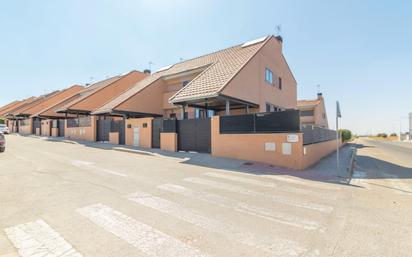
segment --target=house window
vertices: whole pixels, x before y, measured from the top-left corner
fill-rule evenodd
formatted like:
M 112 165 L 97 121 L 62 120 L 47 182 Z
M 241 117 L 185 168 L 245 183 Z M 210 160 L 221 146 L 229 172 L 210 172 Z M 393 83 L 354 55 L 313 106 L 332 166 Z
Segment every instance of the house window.
M 271 110 L 271 105 L 267 103 L 266 104 L 266 112 L 270 112 Z
M 303 110 L 305 111 L 300 111 L 300 116 L 304 117 L 305 116 L 314 116 L 314 110 Z
M 197 108 L 195 110 L 195 118 L 198 119 L 200 118 L 200 110 L 201 109 Z
M 184 87 L 190 82 L 188 81 L 183 81 L 182 84 L 183 88 Z
M 215 111 L 213 110 L 207 110 L 207 117 L 213 117 L 215 115 Z
M 270 69 L 266 68 L 265 71 L 265 78 L 266 82 L 272 85 L 273 83 L 273 73 Z
M 278 79 L 279 87 L 280 91 L 282 88 L 282 78 L 280 77 Z

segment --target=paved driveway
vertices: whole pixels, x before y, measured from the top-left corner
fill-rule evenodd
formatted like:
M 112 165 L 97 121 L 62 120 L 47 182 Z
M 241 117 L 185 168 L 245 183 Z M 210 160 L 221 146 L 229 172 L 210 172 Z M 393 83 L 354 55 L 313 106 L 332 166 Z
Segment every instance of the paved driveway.
M 209 166 L 199 155 L 153 156 L 129 153 L 11 135 L 8 139 L 8 149 L 0 158 L 0 256 L 132 256 L 349 256 L 369 256 L 352 254 L 358 252 L 359 237 L 347 237 L 354 228 L 348 225 L 354 206 L 358 201 L 354 196 L 355 192 L 363 192 L 364 187 L 336 183 L 341 179 L 323 175 L 329 170 L 333 174 L 333 155 L 309 171 L 312 176 L 305 178 L 304 172 L 293 172 L 260 165 L 246 165 L 234 160 L 208 158 Z M 393 257 L 411 248 L 401 243 L 402 249 L 393 248 Z M 390 229 L 392 224 L 405 221 L 388 220 L 384 226 Z M 376 243 L 372 234 L 367 243 Z M 361 209 L 365 216 L 371 210 Z M 404 228 L 402 236 L 407 236 L 408 231 Z M 315 176 L 318 169 L 320 176 Z

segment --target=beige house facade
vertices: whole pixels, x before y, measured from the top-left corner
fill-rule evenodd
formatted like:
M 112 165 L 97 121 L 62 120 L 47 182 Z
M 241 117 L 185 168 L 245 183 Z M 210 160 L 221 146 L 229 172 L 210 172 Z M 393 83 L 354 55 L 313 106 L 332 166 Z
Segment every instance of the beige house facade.
M 309 100 L 298 100 L 298 108 L 300 112 L 300 120 L 302 125 L 311 125 L 323 128 L 329 128 L 328 120 L 323 96 L 322 93 L 318 93 L 317 99 Z

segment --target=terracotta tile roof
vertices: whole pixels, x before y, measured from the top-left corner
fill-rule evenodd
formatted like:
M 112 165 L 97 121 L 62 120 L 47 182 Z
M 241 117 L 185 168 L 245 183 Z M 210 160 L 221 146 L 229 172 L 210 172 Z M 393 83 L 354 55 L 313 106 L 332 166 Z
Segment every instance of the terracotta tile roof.
M 42 95 L 37 98 L 32 102 L 26 106 L 15 111 L 13 113 L 14 116 L 25 115 L 30 115 L 32 114 L 31 110 L 32 108 L 36 108 L 36 106 L 44 102 L 60 93 L 61 92 L 57 90 L 50 93 L 43 95 Z
M 321 102 L 321 100 L 317 99 L 315 100 L 298 100 L 297 105 L 299 107 L 307 107 L 319 105 Z
M 109 113 L 114 110 L 116 107 L 156 81 L 165 77 L 188 71 L 204 68 L 202 72 L 188 84 L 168 100 L 171 102 L 177 102 L 189 99 L 209 97 L 216 96 L 223 88 L 237 73 L 258 51 L 271 37 L 267 37 L 256 43 L 243 47 L 239 45 L 175 64 L 163 70 L 156 72 L 137 83 L 132 88 L 96 110 L 93 114 Z
M 79 93 L 78 97 L 67 103 L 63 106 L 59 106 L 61 107 L 55 111 L 62 112 L 63 112 L 70 109 L 70 107 L 84 100 L 95 93 L 96 92 L 108 86 L 122 77 L 121 75 L 117 76 L 116 76 L 100 81 L 89 86 Z
M 0 116 L 5 116 L 10 114 L 16 110 L 17 110 L 27 105 L 36 99 L 36 97 L 32 97 L 25 99 L 19 102 L 18 104 L 14 105 L 9 108 L 5 109 L 0 112 Z
M 68 103 L 67 99 L 72 99 L 73 101 L 73 96 L 75 96 L 79 94 L 83 89 L 84 91 L 84 87 L 79 85 L 74 85 L 70 87 L 65 89 L 64 89 L 59 92 L 60 95 L 60 99 L 56 99 L 48 104 L 48 106 L 42 109 L 38 108 L 35 111 L 31 116 L 32 117 L 36 117 L 43 113 L 55 108 L 55 107 L 63 102 Z M 56 115 L 57 117 L 57 113 L 55 113 Z

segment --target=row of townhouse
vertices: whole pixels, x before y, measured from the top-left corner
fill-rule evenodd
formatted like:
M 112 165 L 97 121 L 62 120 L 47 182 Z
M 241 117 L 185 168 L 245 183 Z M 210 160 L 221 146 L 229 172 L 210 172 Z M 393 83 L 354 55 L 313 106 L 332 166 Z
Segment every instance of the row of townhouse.
M 41 96 L 14 102 L 0 109 L 0 116 L 7 117 L 7 124 L 13 132 L 46 136 L 62 136 L 69 139 L 105 142 L 150 148 L 159 148 L 170 151 L 189 151 L 206 152 L 219 156 L 257 161 L 302 170 L 334 150 L 333 131 L 329 131 L 322 94 L 316 100 L 306 101 L 297 101 L 297 83 L 282 53 L 282 37 L 269 36 L 164 67 L 153 73 L 147 69 L 143 72 L 135 71 L 106 79 L 85 87 L 76 85 L 66 89 Z

